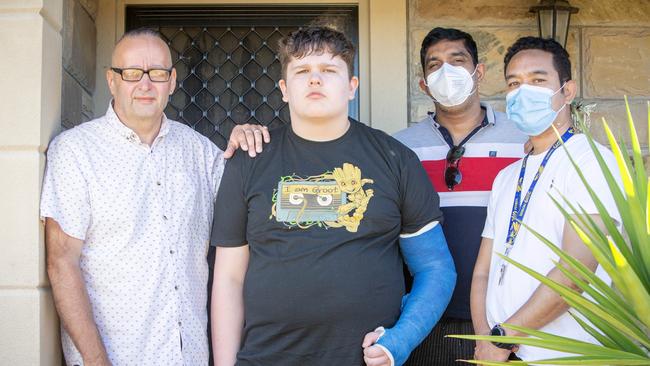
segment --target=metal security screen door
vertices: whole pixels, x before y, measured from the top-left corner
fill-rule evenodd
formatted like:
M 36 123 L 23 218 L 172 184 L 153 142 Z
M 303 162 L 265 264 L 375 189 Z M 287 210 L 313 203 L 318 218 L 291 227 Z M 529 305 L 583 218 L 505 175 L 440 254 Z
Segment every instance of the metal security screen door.
M 205 7 L 171 6 L 161 7 L 129 6 L 126 10 L 126 30 L 144 26 L 158 29 L 170 46 L 173 64 L 177 71 L 178 86 L 171 97 L 165 112 L 169 118 L 185 123 L 206 136 L 223 149 L 235 124 L 254 123 L 265 125 L 271 129 L 289 121 L 288 107 L 283 101 L 278 85 L 281 75 L 281 67 L 277 56 L 278 40 L 296 29 L 313 24 L 332 26 L 344 32 L 357 45 L 357 8 L 350 6 L 215 6 Z M 358 98 L 350 103 L 350 116 L 358 119 Z

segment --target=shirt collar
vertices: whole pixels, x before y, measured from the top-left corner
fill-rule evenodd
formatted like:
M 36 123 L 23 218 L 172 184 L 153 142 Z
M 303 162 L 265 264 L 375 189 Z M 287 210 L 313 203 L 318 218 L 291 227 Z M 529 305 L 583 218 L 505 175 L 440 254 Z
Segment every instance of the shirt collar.
M 141 142 L 137 134 L 130 128 L 125 125 L 119 118 L 115 112 L 113 106 L 113 99 L 109 103 L 105 118 L 108 124 L 121 136 L 132 142 Z M 154 141 L 168 134 L 170 129 L 170 124 L 168 119 L 163 112 L 161 127 L 158 135 Z
M 480 102 L 481 107 L 483 107 L 486 112 L 485 117 L 482 123 L 487 126 L 490 125 L 494 126 L 496 124 L 496 120 L 495 113 L 493 107 L 489 103 L 485 102 Z M 435 128 L 439 128 L 440 124 L 436 121 L 435 116 L 435 112 L 428 112 L 428 116 L 431 122 Z

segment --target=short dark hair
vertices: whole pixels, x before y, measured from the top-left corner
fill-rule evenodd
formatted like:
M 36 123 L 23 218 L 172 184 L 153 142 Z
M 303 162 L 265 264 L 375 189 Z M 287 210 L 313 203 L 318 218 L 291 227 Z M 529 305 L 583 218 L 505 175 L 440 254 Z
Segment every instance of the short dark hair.
M 355 48 L 352 43 L 343 33 L 328 27 L 310 26 L 293 32 L 279 41 L 279 57 L 282 69 L 282 77 L 286 78 L 287 67 L 292 57 L 299 59 L 312 54 L 319 55 L 329 51 L 333 56 L 340 56 L 345 62 L 347 66 L 349 77 L 353 77 L 354 67 Z
M 453 41 L 462 40 L 465 47 L 471 56 L 475 67 L 478 63 L 478 52 L 476 43 L 470 34 L 457 29 L 436 27 L 429 32 L 422 41 L 420 52 L 421 65 L 424 72 L 426 73 L 426 55 L 429 48 L 442 41 Z
M 528 50 L 541 50 L 551 53 L 553 57 L 553 64 L 558 74 L 560 83 L 563 84 L 572 79 L 571 74 L 571 64 L 569 54 L 563 46 L 552 38 L 544 38 L 529 36 L 520 38 L 513 44 L 509 47 L 504 58 L 504 76 L 508 65 L 514 56 L 521 51 Z

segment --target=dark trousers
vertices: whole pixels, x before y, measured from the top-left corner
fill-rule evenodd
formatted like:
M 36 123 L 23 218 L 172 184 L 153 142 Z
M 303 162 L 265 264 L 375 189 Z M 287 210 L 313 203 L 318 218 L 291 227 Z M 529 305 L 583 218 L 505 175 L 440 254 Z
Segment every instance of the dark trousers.
M 473 335 L 474 333 L 472 322 L 469 320 L 449 318 L 442 318 L 427 337 L 411 354 L 404 366 L 435 366 L 458 365 L 466 365 L 466 363 L 459 362 L 456 360 L 470 360 L 474 359 L 474 352 L 475 342 L 470 340 L 466 340 L 450 338 L 446 338 L 445 335 L 456 334 Z M 521 360 L 513 353 L 509 356 L 509 360 Z
M 209 361 L 208 365 L 213 365 L 213 354 L 211 338 L 211 298 L 212 288 L 214 269 L 214 262 L 215 258 L 216 248 L 211 245 L 208 249 L 207 259 L 208 263 L 209 273 L 207 291 L 207 300 L 208 298 L 207 307 L 208 321 L 207 325 L 207 329 L 209 352 Z
M 465 365 L 456 361 L 461 359 L 468 360 L 473 359 L 475 345 L 475 341 L 450 338 L 446 338 L 445 335 L 456 334 L 473 335 L 474 332 L 471 320 L 448 318 L 442 318 L 427 337 L 411 354 L 404 366 L 432 366 Z

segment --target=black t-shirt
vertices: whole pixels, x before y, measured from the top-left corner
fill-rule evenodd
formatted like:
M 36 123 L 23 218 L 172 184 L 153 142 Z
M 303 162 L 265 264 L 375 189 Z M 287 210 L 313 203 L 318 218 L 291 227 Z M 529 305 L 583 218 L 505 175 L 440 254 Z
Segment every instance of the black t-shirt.
M 352 122 L 348 131 L 338 139 L 326 142 L 308 141 L 297 136 L 289 126 L 273 131 L 271 142 L 257 158 L 250 159 L 240 151 L 227 164 L 216 201 L 211 244 L 227 247 L 249 244 L 250 256 L 244 287 L 245 327 L 237 365 L 363 365 L 361 342 L 364 335 L 379 326 L 391 327 L 399 317 L 404 281 L 398 243 L 399 233 L 413 233 L 431 221 L 441 221 L 439 201 L 416 155 L 392 137 L 357 122 Z

